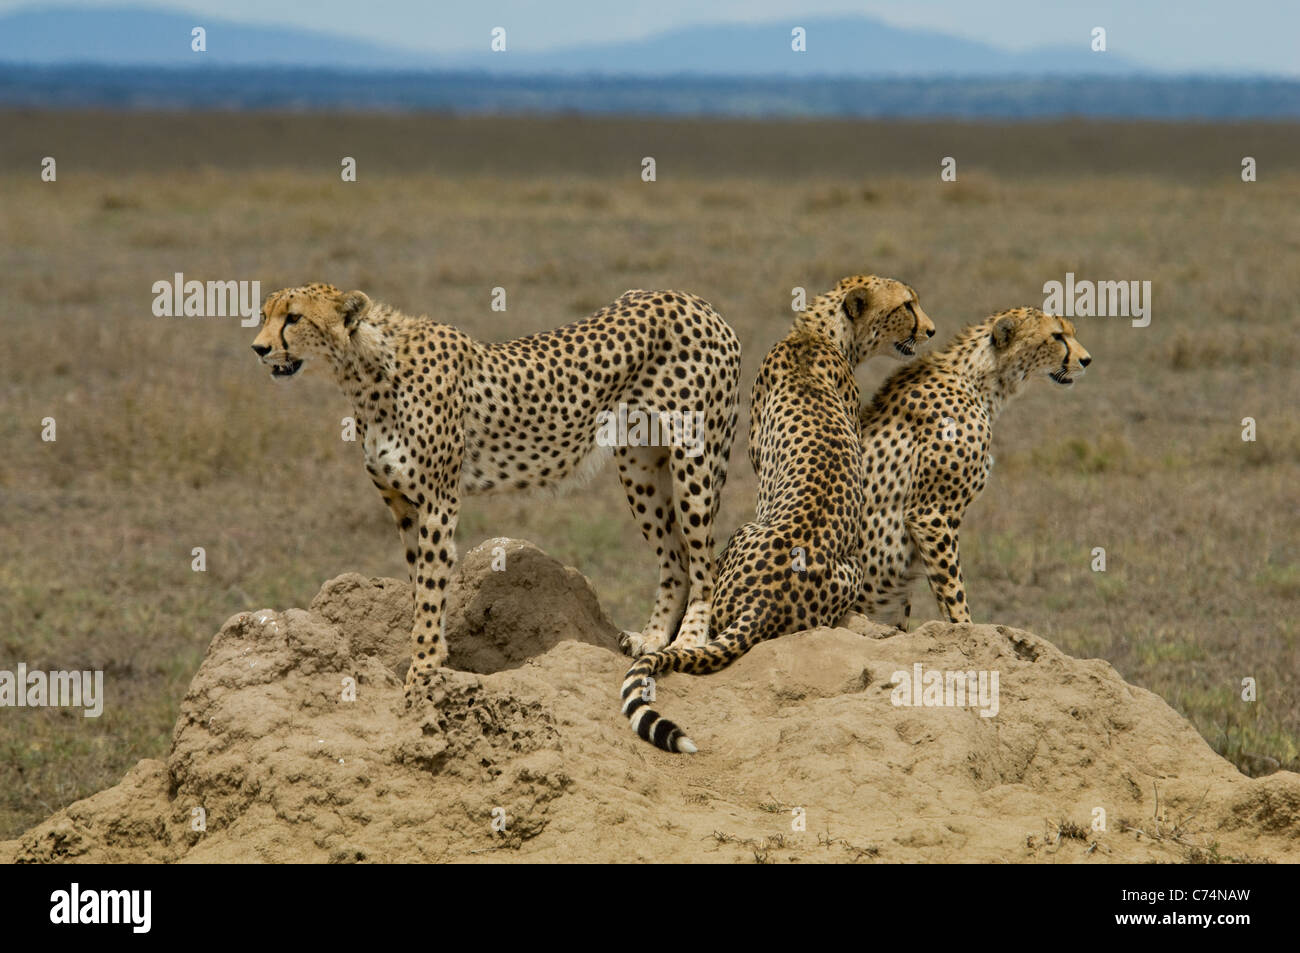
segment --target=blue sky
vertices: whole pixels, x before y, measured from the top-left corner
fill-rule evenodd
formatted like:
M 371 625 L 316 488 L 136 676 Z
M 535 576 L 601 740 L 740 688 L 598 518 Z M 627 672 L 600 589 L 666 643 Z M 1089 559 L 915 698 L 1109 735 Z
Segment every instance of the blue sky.
M 801 18 L 819 15 L 867 15 L 900 27 L 932 29 L 1010 49 L 1085 43 L 1093 26 L 1106 27 L 1110 50 L 1155 69 L 1182 72 L 1226 72 L 1300 75 L 1300 3 L 1295 0 L 1239 0 L 1230 3 L 1201 0 L 1005 0 L 993 3 L 976 0 L 861 0 L 857 2 L 760 0 L 483 0 L 456 3 L 439 0 L 316 0 L 312 3 L 283 0 L 224 0 L 218 3 L 181 0 L 79 0 L 71 3 L 33 3 L 28 0 L 0 0 L 0 14 L 23 8 L 63 6 L 148 7 L 247 22 L 321 29 L 421 51 L 448 52 L 481 49 L 492 26 L 505 26 L 516 48 L 542 49 L 641 37 L 692 24 L 786 20 L 796 26 Z

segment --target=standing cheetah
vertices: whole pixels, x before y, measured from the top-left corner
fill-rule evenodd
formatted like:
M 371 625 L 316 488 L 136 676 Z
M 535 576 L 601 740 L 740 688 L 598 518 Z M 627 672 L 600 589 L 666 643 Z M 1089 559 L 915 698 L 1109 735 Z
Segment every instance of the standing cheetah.
M 972 621 L 960 566 L 958 539 L 964 512 L 985 487 L 993 462 L 990 452 L 992 423 L 1005 403 L 1018 392 L 1031 375 L 1043 374 L 1059 385 L 1069 386 L 1092 361 L 1076 338 L 1072 322 L 1029 307 L 998 313 L 961 331 L 947 347 L 895 372 L 861 413 L 863 455 L 866 472 L 867 516 L 862 527 L 867 572 L 856 610 L 881 623 L 906 629 L 910 613 L 909 584 L 923 570 L 941 609 L 953 623 Z
M 267 298 L 253 349 L 278 379 L 295 375 L 309 354 L 323 358 L 354 407 L 369 474 L 390 509 L 404 541 L 415 599 L 412 662 L 405 681 L 408 702 L 448 656 L 444 636 L 445 592 L 456 556 L 455 539 L 461 493 L 567 488 L 588 478 L 612 450 L 629 503 L 660 564 L 659 587 L 650 621 L 627 640 L 648 651 L 664 648 L 674 634 L 693 643 L 705 641 L 710 619 L 715 577 L 712 530 L 737 419 L 740 348 L 735 333 L 707 303 L 694 295 L 671 291 L 629 291 L 588 318 L 561 328 L 502 343 L 482 343 L 432 318 L 407 316 L 356 291 L 344 293 L 329 285 L 314 284 L 275 292 Z M 672 434 L 689 437 L 669 446 L 638 429 L 609 427 L 616 418 L 673 422 Z
M 684 643 L 642 658 L 629 669 L 622 686 L 623 711 L 640 737 L 667 751 L 693 753 L 697 747 L 676 725 L 650 708 L 652 676 L 669 670 L 705 675 L 726 667 L 757 642 L 802 629 L 837 622 L 855 602 L 862 583 L 861 530 L 865 497 L 858 423 L 859 391 L 853 375 L 857 362 L 883 352 L 911 356 L 918 341 L 932 337 L 935 327 L 918 305 L 914 290 L 896 281 L 869 276 L 846 278 L 797 318 L 792 331 L 767 354 L 754 386 L 751 407 L 750 453 L 760 482 L 756 519 L 736 530 L 721 557 L 713 630 L 716 639 L 696 648 Z

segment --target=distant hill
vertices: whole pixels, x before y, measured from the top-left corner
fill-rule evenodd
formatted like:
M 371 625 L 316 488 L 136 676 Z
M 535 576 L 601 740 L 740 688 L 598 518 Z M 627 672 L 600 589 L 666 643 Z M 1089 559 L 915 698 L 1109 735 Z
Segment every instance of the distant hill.
M 287 28 L 252 26 L 218 18 L 138 8 L 67 8 L 20 10 L 0 18 L 0 62 L 49 65 L 82 64 L 165 67 L 236 66 L 330 67 L 340 69 L 419 69 L 433 66 L 422 57 L 341 35 Z M 198 25 L 205 29 L 207 53 L 194 53 L 191 48 L 191 30 Z
M 1042 48 L 1025 52 L 1011 52 L 939 32 L 898 28 L 870 18 L 800 18 L 760 24 L 714 24 L 678 29 L 636 41 L 574 47 L 558 51 L 532 52 L 521 49 L 496 54 L 485 48 L 482 52 L 447 60 L 450 65 L 508 73 L 594 73 L 644 76 L 685 74 L 739 76 L 939 77 L 950 76 L 1101 74 L 1133 73 L 1142 70 L 1134 61 L 1111 53 L 1092 53 L 1082 35 L 1078 48 Z M 791 31 L 796 25 L 805 29 L 805 52 L 793 52 Z
M 562 112 L 645 115 L 1041 118 L 1061 116 L 1179 119 L 1300 118 L 1300 80 L 1265 77 L 1185 77 L 1157 75 L 1113 53 L 1094 54 L 1081 35 L 1078 47 L 1011 52 L 933 31 L 898 29 L 868 18 L 808 18 L 755 25 L 731 24 L 678 29 L 645 39 L 548 51 L 528 50 L 525 36 L 507 33 L 507 52 L 493 54 L 486 34 L 480 50 L 449 55 L 415 53 L 332 33 L 245 25 L 212 17 L 134 8 L 23 10 L 0 17 L 0 107 L 333 110 L 429 110 L 477 114 Z M 207 53 L 191 52 L 191 29 L 205 27 Z M 807 53 L 791 51 L 791 28 L 805 28 Z
M 334 33 L 249 25 L 220 18 L 129 7 L 92 8 L 25 9 L 0 17 L 0 62 L 53 65 L 73 63 L 157 67 L 214 66 L 309 67 L 334 69 L 487 71 L 508 74 L 599 74 L 637 76 L 692 74 L 722 76 L 947 76 L 1120 74 L 1141 71 L 1141 65 L 1114 52 L 1092 53 L 1085 34 L 1074 47 L 1011 52 L 935 31 L 902 29 L 865 17 L 803 17 L 760 24 L 717 24 L 677 29 L 636 41 L 589 45 L 549 51 L 529 50 L 524 36 L 507 34 L 507 51 L 492 53 L 486 33 L 480 50 L 444 55 L 414 53 Z M 206 53 L 194 53 L 189 46 L 194 26 L 206 29 Z M 791 29 L 797 25 L 806 31 L 806 53 L 791 50 Z

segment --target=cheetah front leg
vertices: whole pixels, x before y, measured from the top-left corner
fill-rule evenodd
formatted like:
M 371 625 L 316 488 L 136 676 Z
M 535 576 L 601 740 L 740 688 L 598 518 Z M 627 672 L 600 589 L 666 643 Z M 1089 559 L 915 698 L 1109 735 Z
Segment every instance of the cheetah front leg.
M 433 673 L 446 664 L 448 653 L 445 637 L 446 590 L 451 577 L 457 555 L 454 539 L 458 521 L 459 500 L 442 496 L 426 504 L 420 512 L 417 554 L 412 570 L 414 603 L 415 608 L 412 635 L 412 657 L 405 681 L 405 691 L 408 705 L 419 693 L 426 693 Z
M 906 584 L 896 587 L 874 585 L 861 596 L 853 609 L 856 613 L 865 616 L 875 623 L 894 627 L 906 632 L 908 628 L 910 615 L 910 598 Z
M 860 558 L 852 558 L 838 562 L 828 580 L 828 604 L 825 621 L 818 621 L 819 625 L 834 626 L 853 608 L 863 588 L 864 576 L 863 564 Z
M 386 488 L 375 481 L 394 519 L 403 542 L 410 581 L 415 586 L 415 569 L 418 553 L 418 538 L 416 527 L 418 512 L 416 505 L 401 493 L 390 488 Z
M 960 567 L 959 548 L 959 521 L 949 519 L 942 511 L 932 509 L 909 515 L 906 525 L 939 606 L 953 623 L 968 623 L 972 622 Z
M 913 580 L 920 572 L 916 549 L 908 532 L 901 507 L 896 511 L 872 512 L 865 521 L 862 549 L 866 570 L 861 591 L 853 610 L 879 624 L 907 631 L 910 617 L 910 591 Z
M 900 519 L 897 537 L 906 544 L 906 552 L 900 555 L 884 555 L 877 563 L 873 563 L 865 575 L 862 588 L 853 610 L 882 625 L 892 626 L 906 633 L 909 627 L 911 606 L 910 595 L 911 584 L 919 571 L 915 549 Z

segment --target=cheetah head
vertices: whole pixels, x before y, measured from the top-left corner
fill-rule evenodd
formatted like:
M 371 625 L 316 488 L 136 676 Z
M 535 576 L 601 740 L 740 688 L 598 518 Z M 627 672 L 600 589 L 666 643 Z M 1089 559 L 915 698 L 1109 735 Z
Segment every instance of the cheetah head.
M 370 299 L 361 291 L 342 293 L 332 286 L 324 284 L 313 284 L 274 292 L 265 299 L 262 309 L 262 325 L 252 345 L 261 362 L 270 365 L 272 377 L 281 379 L 294 376 L 302 367 L 306 357 L 334 352 L 344 343 L 370 305 Z
M 915 290 L 900 281 L 869 275 L 858 275 L 841 279 L 832 295 L 840 296 L 840 310 L 847 323 L 851 358 L 856 363 L 884 353 L 900 361 L 915 356 L 917 349 L 935 335 L 935 325 L 921 308 Z
M 1075 328 L 1069 320 L 1032 308 L 1021 308 L 996 314 L 988 320 L 990 340 L 1005 378 L 1022 381 L 1040 372 L 1059 385 L 1068 387 L 1084 373 L 1092 358 L 1075 337 Z

